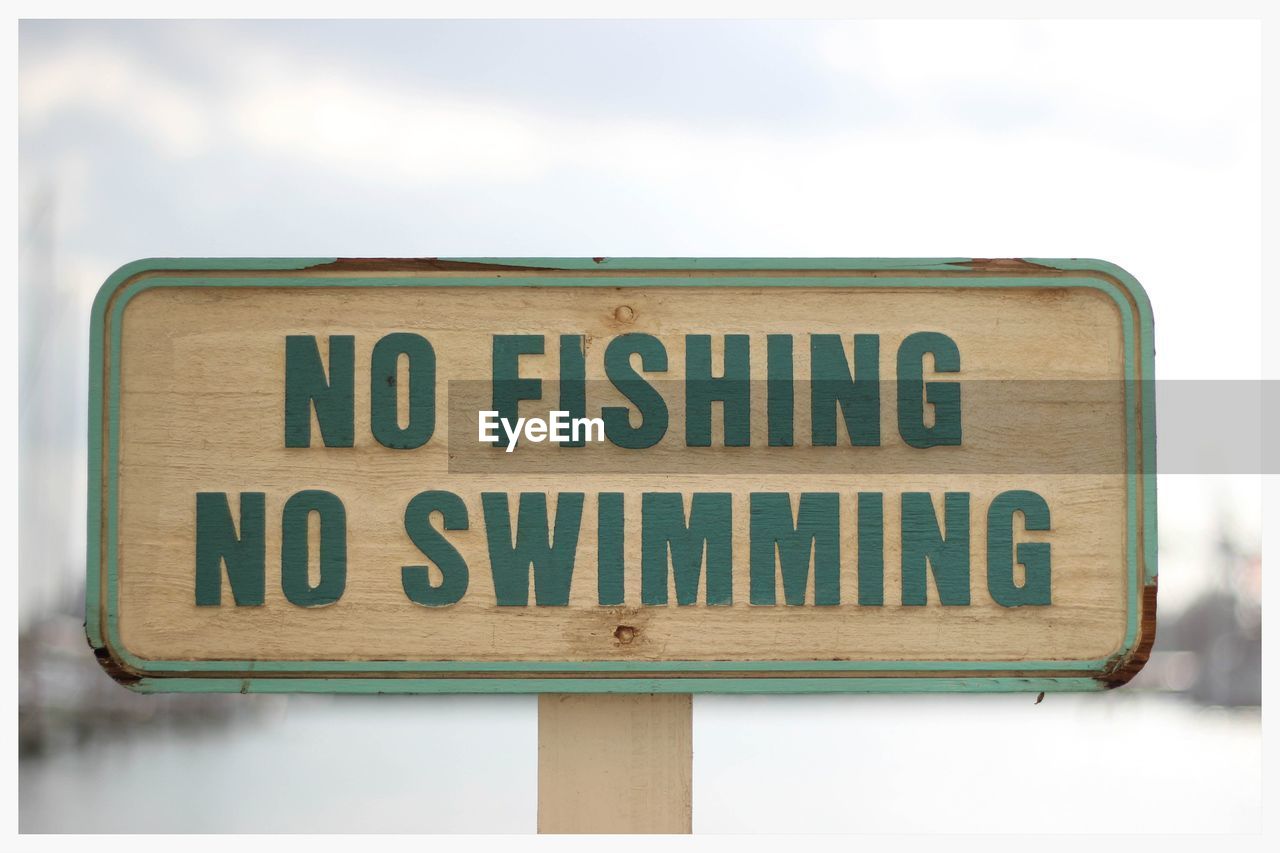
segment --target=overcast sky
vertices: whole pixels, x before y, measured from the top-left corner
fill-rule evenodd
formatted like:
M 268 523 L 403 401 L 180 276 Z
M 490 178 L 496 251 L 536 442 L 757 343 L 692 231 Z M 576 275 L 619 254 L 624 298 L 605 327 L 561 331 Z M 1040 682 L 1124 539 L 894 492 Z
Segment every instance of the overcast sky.
M 1248 21 L 898 22 L 444 22 L 22 22 L 20 53 L 20 166 L 23 222 L 24 552 L 63 556 L 54 572 L 23 562 L 23 610 L 82 569 L 86 331 L 91 296 L 114 267 L 145 256 L 1026 256 L 1101 257 L 1124 265 L 1144 283 L 1155 305 L 1159 378 L 1257 378 L 1260 368 L 1260 46 L 1258 26 Z M 1162 566 L 1187 564 L 1161 592 L 1178 600 L 1181 580 L 1197 577 L 1203 543 L 1222 514 L 1256 529 L 1253 483 L 1183 477 L 1161 482 Z
M 119 264 L 148 256 L 846 256 L 1099 257 L 1121 264 L 1143 282 L 1155 307 L 1159 378 L 1257 378 L 1260 374 L 1260 28 L 1251 21 L 889 22 L 546 22 L 377 22 L 129 23 L 23 22 L 20 27 L 21 393 L 21 606 L 24 619 L 77 587 L 83 574 L 88 305 L 100 284 Z M 1259 525 L 1256 477 L 1161 476 L 1161 608 L 1176 608 L 1204 584 L 1220 516 L 1255 544 Z M 1125 826 L 1212 827 L 1255 814 L 1256 782 L 1228 768 L 1196 789 L 1170 764 L 1136 762 L 1151 778 L 1114 777 L 1151 798 L 1141 809 L 1115 812 Z M 748 755 L 769 745 L 733 716 L 746 707 L 783 742 L 806 736 L 854 768 L 869 754 L 840 734 L 848 724 L 843 704 L 787 733 L 794 706 L 699 701 L 700 755 Z M 742 812 L 728 826 L 778 829 L 780 815 L 738 789 L 761 778 L 715 761 L 698 765 Z M 833 789 L 803 788 L 803 767 L 779 765 L 818 828 L 849 828 Z M 1079 755 L 1111 726 L 1055 732 L 1064 754 Z M 1084 764 L 1058 782 L 1077 798 L 1099 789 L 1096 769 Z M 933 713 L 936 741 L 917 746 L 941 762 L 956 730 Z M 990 735 L 1015 744 L 1035 730 L 1001 715 Z M 1180 751 L 1143 730 L 1123 736 L 1167 757 Z M 960 786 L 955 807 L 978 821 L 980 804 Z M 718 827 L 711 797 L 698 801 L 704 827 Z M 880 776 L 862 781 L 871 809 Z M 886 704 L 880 722 L 891 726 L 900 706 Z M 1041 802 L 1031 786 L 1006 795 Z M 874 806 L 883 823 L 899 815 Z

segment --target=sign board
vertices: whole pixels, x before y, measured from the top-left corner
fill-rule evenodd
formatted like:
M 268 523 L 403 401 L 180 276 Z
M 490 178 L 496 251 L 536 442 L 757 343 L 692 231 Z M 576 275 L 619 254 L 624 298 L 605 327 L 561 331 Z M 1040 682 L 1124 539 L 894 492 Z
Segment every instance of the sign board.
M 103 666 L 137 690 L 385 692 L 767 692 L 1096 689 L 1124 683 L 1143 665 L 1154 637 L 1156 570 L 1152 317 L 1144 291 L 1123 269 L 1093 260 L 595 259 L 149 260 L 123 267 L 102 289 L 93 311 L 87 634 Z

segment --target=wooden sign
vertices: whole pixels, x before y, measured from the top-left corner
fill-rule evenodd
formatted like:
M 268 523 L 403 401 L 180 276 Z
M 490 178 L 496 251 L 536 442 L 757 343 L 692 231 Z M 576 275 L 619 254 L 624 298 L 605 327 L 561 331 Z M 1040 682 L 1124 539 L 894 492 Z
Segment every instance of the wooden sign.
M 1124 683 L 1142 666 L 1154 637 L 1156 570 L 1152 317 L 1143 289 L 1119 267 L 1092 260 L 593 260 L 155 260 L 126 265 L 101 290 L 93 313 L 87 633 L 102 664 L 118 680 L 139 690 L 386 692 L 765 692 L 1096 689 Z

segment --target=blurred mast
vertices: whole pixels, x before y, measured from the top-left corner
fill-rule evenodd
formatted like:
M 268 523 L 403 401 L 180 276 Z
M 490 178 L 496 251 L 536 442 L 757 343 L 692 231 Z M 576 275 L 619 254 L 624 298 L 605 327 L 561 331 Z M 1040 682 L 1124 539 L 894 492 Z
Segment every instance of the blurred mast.
M 75 420 L 78 409 L 74 398 L 79 388 L 74 371 L 77 352 L 73 322 L 76 304 L 56 282 L 56 193 L 51 183 L 44 182 L 28 193 L 23 206 L 19 284 L 19 490 L 23 498 L 19 503 L 19 630 L 66 600 L 72 576 L 71 550 L 77 539 L 72 525 L 79 524 L 78 502 L 73 495 L 76 465 L 82 454 L 76 440 L 82 433 Z

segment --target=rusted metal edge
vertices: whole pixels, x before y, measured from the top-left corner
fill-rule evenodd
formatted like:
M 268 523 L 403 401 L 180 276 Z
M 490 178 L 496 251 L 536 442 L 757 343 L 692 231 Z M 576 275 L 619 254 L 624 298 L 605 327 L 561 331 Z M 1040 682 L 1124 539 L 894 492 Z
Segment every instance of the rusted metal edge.
M 1143 587 L 1141 614 L 1137 642 L 1132 648 L 1115 656 L 1108 664 L 1097 680 L 1110 690 L 1128 683 L 1143 667 L 1149 659 L 1156 637 L 1157 579 L 1152 579 L 1150 583 Z
M 128 665 L 116 659 L 107 645 L 95 646 L 90 640 L 89 644 L 98 663 L 109 676 L 123 686 L 132 688 L 140 683 L 144 677 Z
M 419 258 L 339 258 L 334 261 L 291 269 L 265 270 L 283 275 L 319 271 L 342 272 L 489 272 L 582 273 L 588 270 L 555 267 Z M 1157 581 L 1153 578 L 1143 589 L 1138 641 L 1132 648 L 1117 654 L 1101 672 L 1051 672 L 1007 670 L 1002 677 L 1093 677 L 1108 690 L 1126 684 L 1146 665 L 1156 637 L 1156 603 Z M 258 678 L 317 677 L 256 671 L 249 673 L 156 673 L 139 670 L 114 656 L 105 635 L 101 647 L 87 640 L 97 660 L 107 674 L 122 685 L 133 689 L 150 680 L 183 677 L 232 678 L 246 682 Z M 975 274 L 1016 276 L 1028 274 L 1069 277 L 1080 275 L 1080 270 L 1066 270 L 1017 258 L 1000 259 L 978 258 L 952 262 L 952 270 L 913 270 L 913 274 L 923 277 L 955 275 L 959 271 Z M 236 275 L 237 271 L 192 269 L 140 271 L 117 283 L 112 299 L 130 283 L 156 275 Z M 758 271 L 766 274 L 793 273 L 809 274 L 838 273 L 861 277 L 902 274 L 903 269 L 886 268 L 870 270 L 771 269 Z M 642 273 L 652 276 L 715 272 L 744 272 L 701 268 L 641 269 L 601 269 L 597 275 Z M 993 677 L 991 672 L 939 672 L 933 673 L 882 671 L 874 674 L 880 677 Z M 467 679 L 490 677 L 580 677 L 580 674 L 522 673 L 457 673 Z M 795 677 L 808 674 L 796 672 L 774 673 L 732 671 L 725 674 L 705 673 L 722 677 Z M 1106 272 L 1097 269 L 1089 274 L 1117 285 L 1133 301 L 1129 288 Z M 698 676 L 702 673 L 649 673 L 649 677 L 661 678 Z M 867 675 L 823 672 L 822 676 L 862 678 Z M 394 673 L 394 677 L 422 678 L 422 673 Z M 616 673 L 594 673 L 594 677 L 608 678 Z M 447 673 L 430 673 L 431 678 L 449 677 Z M 596 264 L 602 264 L 607 258 L 591 257 Z M 343 677 L 336 673 L 325 673 L 325 678 Z M 103 372 L 109 368 L 104 358 Z M 370 677 L 353 673 L 352 677 Z
M 1023 274 L 1038 274 L 1072 272 L 1018 258 L 1003 259 L 981 258 L 975 258 L 967 261 L 957 262 L 952 265 L 974 272 L 987 273 Z
M 542 267 L 536 266 L 448 260 L 437 258 L 340 258 L 331 262 L 305 267 L 306 272 L 324 271 L 329 272 L 440 272 L 523 271 L 538 272 L 557 271 L 557 267 Z M 605 260 L 601 258 L 592 260 L 599 262 Z
M 713 277 L 770 278 L 781 274 L 801 278 L 837 275 L 853 278 L 876 278 L 908 275 L 921 278 L 950 277 L 960 275 L 1016 277 L 1022 275 L 1069 278 L 1079 275 L 1079 270 L 1063 269 L 1022 259 L 973 259 L 949 261 L 946 268 L 926 268 L 885 266 L 861 268 L 812 267 L 726 268 L 687 266 L 660 267 L 608 266 L 606 257 L 592 257 L 595 267 L 542 265 L 433 258 L 343 258 L 285 268 L 258 269 L 247 265 L 244 270 L 221 267 L 141 270 L 122 282 L 121 287 L 143 278 L 195 276 L 210 278 L 231 278 L 253 271 L 287 278 L 305 275 L 451 273 L 472 274 L 495 273 L 518 273 L 576 278 L 622 278 L 640 275 L 655 278 L 683 278 L 693 275 Z M 1091 271 L 1094 276 L 1119 284 L 1113 277 L 1103 271 Z M 782 263 L 786 258 L 771 259 Z
M 1095 670 L 1078 670 L 1010 669 L 997 671 L 979 669 L 842 671 L 820 670 L 658 670 L 646 671 L 616 670 L 587 672 L 575 670 L 501 671 L 406 671 L 402 670 L 343 672 L 258 669 L 215 671 L 148 671 L 116 658 L 109 645 L 93 648 L 94 654 L 105 671 L 122 685 L 133 688 L 145 681 L 165 680 L 174 678 L 219 681 L 233 680 L 246 682 L 263 679 L 282 680 L 313 680 L 319 678 L 339 682 L 347 680 L 418 680 L 422 679 L 468 681 L 539 679 L 548 680 L 570 680 L 588 678 L 603 681 L 617 681 L 654 679 L 695 681 L 713 679 L 812 679 L 881 680 L 899 678 L 941 680 L 960 678 L 982 679 L 1027 678 L 1051 679 L 1092 677 L 1108 686 L 1114 686 Z
M 434 257 L 412 258 L 385 258 L 344 258 L 303 268 L 296 272 L 504 272 L 517 271 L 545 273 L 550 272 L 583 273 L 589 271 L 579 268 L 443 259 Z M 1024 274 L 1069 275 L 1074 272 L 1018 258 L 977 258 L 953 263 L 951 270 L 909 270 L 914 274 L 951 274 L 961 270 L 974 273 L 1015 275 Z M 853 273 L 901 273 L 908 270 L 887 267 L 883 270 L 859 270 L 810 268 L 790 270 L 781 267 L 764 270 L 726 270 L 692 266 L 639 270 L 627 267 L 616 267 L 599 270 L 604 273 L 633 274 L 639 272 L 652 275 L 721 272 L 772 274 L 781 272 L 822 273 L 826 272 Z M 609 258 L 591 257 L 596 264 L 602 264 Z

